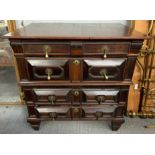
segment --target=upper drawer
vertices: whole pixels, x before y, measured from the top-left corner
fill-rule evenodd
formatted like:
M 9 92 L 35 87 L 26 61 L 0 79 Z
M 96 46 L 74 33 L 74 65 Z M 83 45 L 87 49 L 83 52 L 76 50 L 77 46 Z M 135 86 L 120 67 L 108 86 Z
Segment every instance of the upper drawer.
M 84 80 L 94 80 L 109 81 L 113 81 L 117 80 L 118 81 L 123 80 L 124 76 L 124 72 L 125 66 L 127 59 L 128 58 L 111 58 L 107 59 L 84 59 Z
M 38 43 L 40 42 L 34 43 L 33 42 L 29 44 L 24 44 L 22 45 L 23 51 L 24 53 L 37 54 L 46 55 L 44 56 L 48 57 L 48 55 L 69 55 L 70 53 L 70 45 L 67 41 L 67 43 L 60 42 L 44 43 Z
M 122 54 L 126 55 L 128 52 L 130 48 L 130 44 L 132 43 L 129 42 L 87 42 L 83 43 L 83 54 L 86 55 L 92 55 L 90 54 L 99 55 L 103 55 L 104 59 L 105 58 L 109 56 L 119 54 L 124 55 Z
M 49 59 L 41 58 L 31 57 L 27 57 L 26 60 L 27 67 L 28 73 L 28 79 L 31 80 L 49 80 L 53 81 L 60 80 L 69 80 L 69 60 L 64 58 L 47 58 Z

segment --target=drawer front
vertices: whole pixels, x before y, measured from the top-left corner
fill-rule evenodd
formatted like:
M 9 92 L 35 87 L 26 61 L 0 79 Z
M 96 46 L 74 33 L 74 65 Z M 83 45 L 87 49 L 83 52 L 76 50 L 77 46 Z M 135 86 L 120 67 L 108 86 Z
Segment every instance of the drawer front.
M 113 88 L 107 89 L 109 88 L 105 88 L 101 89 L 83 89 L 84 96 L 83 98 L 83 102 L 81 102 L 85 105 L 93 104 L 100 105 L 105 105 L 103 104 L 112 105 L 125 104 L 127 102 L 128 90 L 129 89 L 116 89 L 118 88 L 113 89 L 115 88 L 111 89 Z
M 123 88 L 115 87 L 105 87 L 101 88 L 25 88 L 24 90 L 25 96 L 25 98 L 28 104 L 30 103 L 31 104 L 32 102 L 39 106 L 46 105 L 50 106 L 65 105 L 74 105 L 72 106 L 79 105 L 121 105 L 125 105 L 127 101 L 128 92 L 128 88 L 124 87 Z
M 119 111 L 119 106 L 113 105 L 107 105 L 105 106 L 81 106 L 83 107 L 76 106 L 72 107 L 68 106 L 58 107 L 59 106 L 54 107 L 48 106 L 35 107 L 35 109 L 37 113 L 38 117 L 43 118 L 45 118 L 53 120 L 67 120 L 65 119 L 72 120 L 79 120 L 79 119 L 83 120 L 88 119 L 93 120 L 93 119 L 97 120 L 101 119 L 101 120 L 105 118 L 110 118 L 117 113 L 118 113 L 118 117 L 122 117 L 123 113 L 123 112 L 125 109 L 126 108 L 122 106 Z
M 54 88 L 56 89 L 33 89 L 34 99 L 35 104 L 40 105 L 58 105 L 71 104 L 72 97 L 71 90 L 69 89 L 58 89 Z
M 83 45 L 83 54 L 88 55 L 101 55 L 105 58 L 109 57 L 109 56 L 113 55 L 117 56 L 118 55 L 127 55 L 130 48 L 130 44 L 132 43 L 128 42 L 122 42 L 124 43 L 120 42 L 85 42 Z
M 128 63 L 129 65 L 129 62 L 127 58 L 109 58 L 105 59 L 95 58 L 88 58 L 90 59 L 84 58 L 79 59 L 67 58 L 50 58 L 30 57 L 26 57 L 25 60 L 26 68 L 24 72 L 25 78 L 29 78 L 27 79 L 31 81 L 37 81 L 35 80 L 42 81 L 93 81 L 120 81 L 127 77 L 129 75 L 125 75 L 125 74 L 126 69 L 128 73 L 129 68 Z M 75 63 L 73 62 L 77 62 L 77 64 Z M 20 69 L 21 73 L 22 69 Z M 19 64 L 19 59 L 18 62 Z
M 33 97 L 31 97 L 31 101 L 32 100 L 36 103 L 34 104 L 41 105 L 71 105 L 71 104 L 73 105 L 77 104 L 78 105 L 82 102 L 84 101 L 84 94 L 83 96 L 84 92 L 82 89 L 78 90 L 80 89 L 61 88 L 47 89 L 43 89 L 39 88 L 41 89 L 34 89 L 32 90 L 33 94 Z
M 38 43 L 40 42 L 36 43 L 24 44 L 22 45 L 23 51 L 23 52 L 29 54 L 27 53 L 32 54 L 39 54 L 43 55 L 47 57 L 51 55 L 70 55 L 70 44 L 68 43 L 64 43 L 66 44 L 59 42 L 47 43 L 48 44 L 44 43 Z
M 69 78 L 69 64 L 68 59 L 51 58 L 45 59 L 47 58 L 34 58 L 36 57 L 30 58 L 26 58 L 29 80 L 45 80 L 49 81 L 64 80 L 68 80 Z
M 46 105 L 48 106 L 67 105 L 79 105 L 82 101 L 83 94 L 82 89 L 66 88 L 26 88 L 24 89 L 25 97 L 27 104 L 35 103 L 35 105 L 40 106 Z
M 63 107 L 53 107 L 47 106 L 43 106 L 41 107 L 37 107 L 35 108 L 37 112 L 38 116 L 38 117 L 43 118 L 45 118 L 53 120 L 64 120 L 62 119 L 66 120 L 69 119 L 70 121 L 71 117 L 71 108 L 69 106 Z
M 88 106 L 90 107 L 86 106 L 83 106 L 82 108 L 83 114 L 82 119 L 101 119 L 107 117 L 111 117 L 117 107 L 116 105 L 110 106 L 112 105 L 107 105 L 103 107 L 95 106 Z
M 84 80 L 92 80 L 109 81 L 117 81 L 123 80 L 125 64 L 127 59 L 125 58 L 113 58 L 109 59 L 105 59 L 103 60 L 97 59 L 85 59 L 84 62 Z

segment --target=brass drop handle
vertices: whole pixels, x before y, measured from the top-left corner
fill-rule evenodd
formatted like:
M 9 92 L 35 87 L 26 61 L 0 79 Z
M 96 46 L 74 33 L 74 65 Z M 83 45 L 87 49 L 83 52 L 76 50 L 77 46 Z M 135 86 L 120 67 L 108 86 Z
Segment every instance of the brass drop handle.
M 103 112 L 99 111 L 96 111 L 96 117 L 98 118 L 103 116 Z
M 50 113 L 49 114 L 49 115 L 52 119 L 54 121 L 56 117 L 56 112 L 52 112 Z
M 44 52 L 45 50 L 45 58 L 48 58 L 49 57 L 48 52 L 48 47 L 45 47 Z
M 103 57 L 106 58 L 107 58 L 107 56 L 108 48 L 106 47 L 102 47 L 101 51 L 103 52 Z
M 79 65 L 80 63 L 80 61 L 78 60 L 73 60 L 73 64 L 75 65 Z
M 109 78 L 107 75 L 105 70 L 101 70 L 100 73 L 101 76 L 105 76 L 104 77 L 107 81 Z
M 104 76 L 107 81 L 108 79 L 108 75 L 107 77 L 106 73 L 104 73 Z
M 51 95 L 49 96 L 48 97 L 48 101 L 51 102 L 52 105 L 56 104 L 54 103 L 56 100 L 56 96 L 55 95 Z
M 51 68 L 47 68 L 45 71 L 45 72 L 47 75 L 47 80 L 51 80 L 51 77 L 53 73 L 53 70 Z
M 100 95 L 96 97 L 96 99 L 99 104 L 105 101 L 105 96 L 102 96 Z

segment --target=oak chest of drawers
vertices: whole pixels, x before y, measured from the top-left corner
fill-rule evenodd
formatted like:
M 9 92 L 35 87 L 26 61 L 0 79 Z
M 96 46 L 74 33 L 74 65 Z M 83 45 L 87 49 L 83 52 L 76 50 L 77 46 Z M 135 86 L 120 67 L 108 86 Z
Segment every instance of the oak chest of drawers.
M 14 33 L 7 34 L 5 37 L 9 38 L 12 47 L 15 55 L 20 77 L 19 85 L 21 86 L 25 96 L 25 99 L 28 111 L 28 121 L 35 130 L 39 129 L 40 123 L 43 120 L 50 120 L 54 121 L 61 120 L 92 120 L 101 121 L 106 120 L 110 122 L 112 130 L 117 130 L 124 121 L 124 114 L 126 110 L 129 86 L 131 85 L 132 81 L 131 81 L 136 60 L 144 39 L 144 36 L 138 32 L 131 30 L 127 27 L 119 24 L 38 24 L 40 23 L 30 25 L 18 30 Z

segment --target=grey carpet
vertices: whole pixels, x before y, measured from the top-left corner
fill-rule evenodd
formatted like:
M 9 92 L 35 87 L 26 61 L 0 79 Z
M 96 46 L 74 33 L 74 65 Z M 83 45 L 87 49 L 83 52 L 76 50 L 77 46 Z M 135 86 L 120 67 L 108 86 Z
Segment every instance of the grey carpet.
M 109 127 L 107 122 L 87 121 L 53 121 L 55 122 L 49 121 L 45 121 L 41 123 L 40 130 L 38 131 L 34 131 L 31 127 L 26 121 L 27 111 L 25 106 L 0 106 L 0 133 L 3 134 L 7 134 L 5 133 L 12 134 L 100 134 L 129 134 L 154 134 L 155 132 L 155 128 L 153 129 L 146 129 L 142 126 L 147 125 L 155 125 L 155 119 L 146 119 L 132 118 L 134 119 L 129 118 L 125 118 L 126 121 L 122 126 L 117 132 L 111 131 Z
M 20 101 L 19 94 L 18 86 L 17 85 L 15 71 L 14 67 L 1 67 L 0 70 L 0 102 L 16 102 Z

